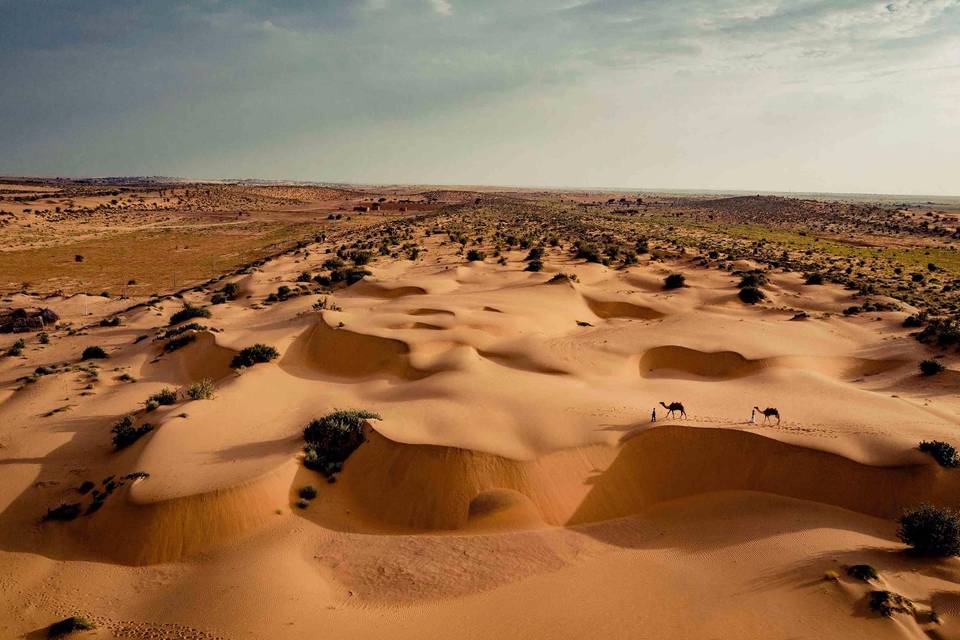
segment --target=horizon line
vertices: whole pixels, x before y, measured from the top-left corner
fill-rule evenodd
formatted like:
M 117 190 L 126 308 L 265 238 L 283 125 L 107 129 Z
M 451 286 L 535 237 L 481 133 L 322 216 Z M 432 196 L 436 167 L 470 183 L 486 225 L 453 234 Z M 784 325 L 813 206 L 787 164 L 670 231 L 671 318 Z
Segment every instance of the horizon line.
M 960 193 L 950 194 L 837 191 L 760 189 L 697 187 L 648 187 L 545 185 L 460 183 L 454 182 L 370 182 L 279 178 L 241 177 L 221 178 L 154 175 L 55 176 L 49 175 L 0 175 L 0 181 L 31 180 L 72 181 L 95 180 L 138 180 L 175 181 L 191 183 L 228 183 L 257 182 L 281 185 L 359 187 L 424 187 L 543 190 L 563 192 L 581 191 L 588 192 L 636 192 L 669 194 L 682 193 L 696 194 L 771 195 L 803 196 L 807 195 L 826 196 L 868 196 L 960 199 Z

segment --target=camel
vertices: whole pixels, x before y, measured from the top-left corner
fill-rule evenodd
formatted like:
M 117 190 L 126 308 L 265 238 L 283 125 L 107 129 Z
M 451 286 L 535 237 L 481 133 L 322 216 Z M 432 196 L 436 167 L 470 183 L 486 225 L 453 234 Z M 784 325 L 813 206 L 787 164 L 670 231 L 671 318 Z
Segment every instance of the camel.
M 673 414 L 679 410 L 681 417 L 685 419 L 687 417 L 685 411 L 683 404 L 679 402 L 672 402 L 668 405 L 661 401 L 659 404 L 664 407 L 667 411 L 667 416 L 668 418 Z
M 776 416 L 778 425 L 780 422 L 780 415 L 778 409 L 770 407 L 762 410 L 758 407 L 755 406 L 754 409 L 764 415 L 764 422 L 767 422 L 771 416 Z

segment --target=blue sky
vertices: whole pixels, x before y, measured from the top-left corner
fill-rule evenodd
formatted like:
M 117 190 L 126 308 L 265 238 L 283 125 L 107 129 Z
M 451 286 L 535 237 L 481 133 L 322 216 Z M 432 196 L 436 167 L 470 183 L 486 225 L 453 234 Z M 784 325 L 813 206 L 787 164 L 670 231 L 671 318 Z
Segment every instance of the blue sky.
M 635 1 L 300 0 L 124 0 L 0 0 L 0 174 L 83 175 L 171 175 L 202 178 L 249 177 L 361 182 L 724 189 L 959 194 L 960 183 L 960 0 L 763 0 Z

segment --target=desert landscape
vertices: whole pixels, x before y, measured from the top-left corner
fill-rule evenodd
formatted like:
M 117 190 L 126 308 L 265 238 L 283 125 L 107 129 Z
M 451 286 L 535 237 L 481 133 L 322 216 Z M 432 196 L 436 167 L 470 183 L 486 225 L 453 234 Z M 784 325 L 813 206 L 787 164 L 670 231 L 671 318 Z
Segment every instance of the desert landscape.
M 960 638 L 960 458 L 953 447 L 960 439 L 960 198 L 945 197 L 355 185 L 152 178 L 64 179 L 9 177 L 0 185 L 0 637 L 155 638 Z

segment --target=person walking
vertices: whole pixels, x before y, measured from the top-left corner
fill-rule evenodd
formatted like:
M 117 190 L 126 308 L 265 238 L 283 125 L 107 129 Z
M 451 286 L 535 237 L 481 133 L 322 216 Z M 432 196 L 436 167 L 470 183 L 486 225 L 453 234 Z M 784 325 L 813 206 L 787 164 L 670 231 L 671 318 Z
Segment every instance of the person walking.
M 657 419 L 656 412 L 656 407 L 654 407 L 651 414 L 651 422 L 654 423 L 655 423 Z
M 755 420 L 756 408 L 751 409 L 751 415 L 749 420 L 749 424 L 754 424 Z

